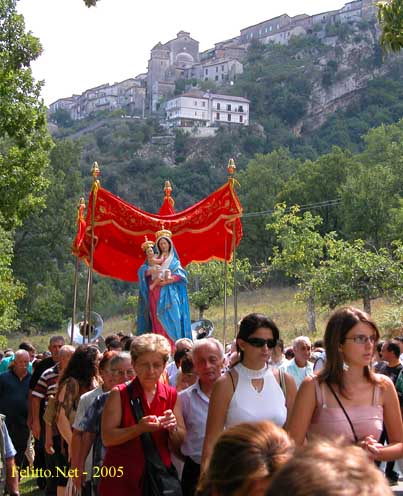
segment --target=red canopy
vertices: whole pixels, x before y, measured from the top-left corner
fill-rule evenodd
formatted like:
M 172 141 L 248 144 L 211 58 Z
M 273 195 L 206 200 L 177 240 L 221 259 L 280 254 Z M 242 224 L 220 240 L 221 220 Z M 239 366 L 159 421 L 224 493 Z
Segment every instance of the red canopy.
M 95 192 L 94 252 L 93 263 L 94 270 L 103 275 L 132 282 L 137 281 L 137 271 L 146 258 L 141 248 L 146 234 L 149 240 L 155 241 L 155 233 L 163 227 L 173 233 L 172 239 L 183 267 L 192 262 L 205 262 L 211 259 L 230 260 L 232 252 L 233 234 L 235 228 L 235 243 L 237 247 L 242 237 L 242 207 L 234 189 L 233 179 L 198 203 L 180 212 L 169 215 L 151 214 L 140 210 L 100 187 Z M 76 235 L 73 245 L 73 253 L 89 263 L 91 240 L 91 217 L 94 195 L 94 191 L 90 194 L 86 220 L 86 228 Z

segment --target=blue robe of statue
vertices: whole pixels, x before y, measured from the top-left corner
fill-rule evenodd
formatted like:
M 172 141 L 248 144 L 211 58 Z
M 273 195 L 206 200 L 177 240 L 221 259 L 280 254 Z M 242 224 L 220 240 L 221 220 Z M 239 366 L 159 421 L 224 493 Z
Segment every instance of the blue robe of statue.
M 139 289 L 139 294 L 137 328 L 138 335 L 148 332 L 153 332 L 164 335 L 169 338 L 172 345 L 177 339 L 186 338 L 192 339 L 189 305 L 187 291 L 187 276 L 186 272 L 182 267 L 171 239 L 163 238 L 167 239 L 170 245 L 170 254 L 167 266 L 171 272 L 171 276 L 178 280 L 163 286 L 158 286 L 150 291 L 151 276 L 147 275 L 147 271 L 150 267 L 147 260 L 145 262 L 138 271 Z

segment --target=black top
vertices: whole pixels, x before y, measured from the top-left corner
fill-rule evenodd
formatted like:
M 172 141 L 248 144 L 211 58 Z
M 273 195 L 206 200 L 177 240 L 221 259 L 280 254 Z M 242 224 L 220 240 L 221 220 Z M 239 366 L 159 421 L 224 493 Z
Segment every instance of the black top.
M 56 364 L 51 356 L 49 357 L 44 359 L 40 361 L 33 372 L 29 385 L 29 389 L 32 390 L 34 389 L 43 372 L 48 369 L 54 366 Z
M 6 416 L 6 423 L 8 427 L 17 425 L 21 427 L 26 425 L 28 414 L 28 397 L 29 383 L 32 375 L 28 373 L 21 381 L 11 369 L 7 372 L 0 375 L 0 412 Z

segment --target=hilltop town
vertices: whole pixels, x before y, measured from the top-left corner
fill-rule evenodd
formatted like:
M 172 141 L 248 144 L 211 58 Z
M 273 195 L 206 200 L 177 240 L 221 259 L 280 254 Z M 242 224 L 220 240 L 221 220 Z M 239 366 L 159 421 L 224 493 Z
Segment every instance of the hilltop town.
M 175 38 L 165 43 L 158 42 L 151 50 L 147 72 L 114 84 L 105 84 L 86 90 L 82 94 L 59 99 L 50 105 L 50 112 L 53 113 L 60 109 L 67 111 L 73 120 L 82 119 L 97 111 L 121 109 L 125 114 L 143 116 L 165 110 L 165 119 L 173 125 L 184 126 L 213 126 L 221 122 L 249 125 L 249 101 L 245 98 L 227 96 L 226 91 L 243 71 L 243 62 L 249 45 L 255 40 L 265 44 L 273 43 L 288 44 L 291 37 L 312 34 L 323 40 L 326 27 L 330 24 L 340 24 L 368 20 L 375 17 L 376 8 L 373 0 L 356 0 L 346 3 L 341 9 L 310 15 L 302 14 L 292 17 L 284 14 L 240 30 L 239 36 L 216 43 L 214 47 L 202 52 L 199 51 L 199 42 L 191 37 L 189 32 L 180 31 Z M 212 82 L 223 91 L 213 93 L 209 91 L 186 90 L 180 95 L 175 95 L 179 81 Z

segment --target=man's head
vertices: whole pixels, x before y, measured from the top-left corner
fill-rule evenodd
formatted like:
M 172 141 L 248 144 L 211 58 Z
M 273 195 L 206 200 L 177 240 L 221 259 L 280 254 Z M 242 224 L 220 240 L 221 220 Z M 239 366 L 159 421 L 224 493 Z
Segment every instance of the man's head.
M 58 355 L 58 357 L 60 372 L 61 372 L 65 369 L 69 361 L 75 350 L 74 346 L 69 345 L 65 345 L 60 348 Z
M 400 349 L 399 345 L 395 342 L 391 341 L 385 341 L 382 346 L 381 355 L 382 355 L 382 359 L 388 363 L 393 363 L 399 360 L 400 353 Z
M 191 350 L 189 349 L 191 349 L 193 345 L 193 341 L 191 339 L 185 338 L 180 338 L 182 339 L 178 339 L 175 343 L 175 350 L 177 351 L 181 351 L 185 349 Z
M 19 378 L 23 378 L 28 372 L 28 366 L 30 361 L 30 357 L 29 352 L 25 350 L 20 349 L 16 351 L 11 367 L 13 371 Z
M 403 355 L 403 336 L 397 336 L 393 338 L 392 342 L 394 342 L 399 345 L 401 355 L 402 353 Z
M 310 339 L 306 336 L 300 336 L 295 338 L 293 342 L 293 349 L 295 356 L 295 360 L 298 366 L 306 366 L 307 363 L 311 355 L 311 343 Z
M 272 359 L 274 359 L 276 361 L 280 360 L 282 357 L 284 350 L 284 343 L 282 339 L 278 339 L 277 342 L 276 346 L 273 348 L 272 353 Z
M 212 384 L 220 377 L 224 362 L 224 352 L 222 344 L 216 338 L 205 338 L 196 341 L 193 346 L 192 351 L 192 356 L 194 369 L 198 376 L 201 384 Z
M 27 351 L 29 353 L 30 361 L 31 362 L 34 360 L 35 356 L 35 348 L 31 343 L 27 342 L 21 342 L 18 349 Z
M 52 336 L 49 341 L 49 345 L 48 348 L 55 363 L 56 362 L 57 362 L 59 358 L 59 351 L 61 347 L 65 345 L 65 340 L 63 336 Z

